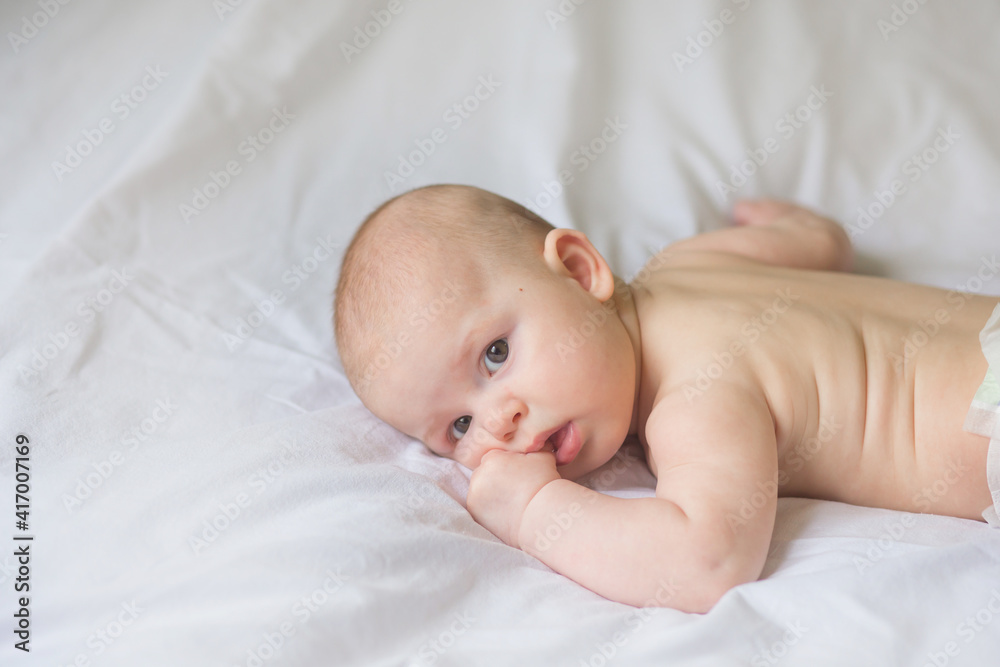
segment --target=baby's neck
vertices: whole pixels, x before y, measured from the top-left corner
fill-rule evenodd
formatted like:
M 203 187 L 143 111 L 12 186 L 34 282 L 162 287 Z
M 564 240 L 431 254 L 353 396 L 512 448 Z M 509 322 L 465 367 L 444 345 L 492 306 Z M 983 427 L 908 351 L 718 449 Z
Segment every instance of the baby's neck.
M 629 428 L 629 435 L 637 434 L 639 417 L 639 393 L 641 382 L 642 361 L 641 356 L 641 335 L 634 295 L 631 287 L 616 276 L 615 280 L 616 288 L 612 296 L 615 303 L 617 316 L 622 323 L 629 337 L 634 354 L 635 366 L 635 386 L 633 400 L 633 410 Z

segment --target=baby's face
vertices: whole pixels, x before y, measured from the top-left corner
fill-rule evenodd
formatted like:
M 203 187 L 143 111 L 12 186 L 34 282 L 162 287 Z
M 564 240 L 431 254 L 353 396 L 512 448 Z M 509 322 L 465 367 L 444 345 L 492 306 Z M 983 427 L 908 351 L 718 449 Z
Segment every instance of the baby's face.
M 432 267 L 426 283 L 413 289 L 411 312 L 402 314 L 392 343 L 383 346 L 383 351 L 397 353 L 386 365 L 387 353 L 365 392 L 367 406 L 387 423 L 425 443 L 432 451 L 475 469 L 486 452 L 495 449 L 526 453 L 547 449 L 554 452 L 560 475 L 573 480 L 610 460 L 627 436 L 632 418 L 636 379 L 635 357 L 627 331 L 609 302 L 604 305 L 570 276 L 559 275 L 546 264 L 543 274 L 520 268 L 489 275 L 467 263 L 458 262 L 446 267 Z

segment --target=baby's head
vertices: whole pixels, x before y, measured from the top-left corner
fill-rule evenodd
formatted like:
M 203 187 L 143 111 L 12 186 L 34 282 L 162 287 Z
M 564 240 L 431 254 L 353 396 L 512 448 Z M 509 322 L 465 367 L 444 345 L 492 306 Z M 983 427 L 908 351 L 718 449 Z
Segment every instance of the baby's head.
M 411 191 L 386 202 L 365 220 L 346 252 L 336 292 L 334 322 L 338 349 L 347 377 L 364 404 L 377 416 L 440 454 L 475 469 L 486 452 L 496 448 L 517 452 L 554 451 L 561 476 L 574 479 L 601 466 L 615 454 L 632 425 L 636 390 L 636 362 L 633 343 L 617 309 L 624 303 L 631 307 L 627 286 L 617 281 L 602 257 L 581 232 L 555 228 L 517 203 L 474 187 L 439 184 Z

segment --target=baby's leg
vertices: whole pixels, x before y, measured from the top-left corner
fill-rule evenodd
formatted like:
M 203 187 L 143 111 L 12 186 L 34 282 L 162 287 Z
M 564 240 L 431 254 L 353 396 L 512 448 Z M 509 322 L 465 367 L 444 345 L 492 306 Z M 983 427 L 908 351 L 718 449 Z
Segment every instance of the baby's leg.
M 823 270 L 850 270 L 853 260 L 853 254 L 849 238 L 840 225 L 809 210 L 783 201 L 765 199 L 739 201 L 733 211 L 735 227 L 706 233 L 672 244 L 669 248 L 670 253 L 687 252 L 721 252 L 738 255 L 771 264 L 796 268 Z

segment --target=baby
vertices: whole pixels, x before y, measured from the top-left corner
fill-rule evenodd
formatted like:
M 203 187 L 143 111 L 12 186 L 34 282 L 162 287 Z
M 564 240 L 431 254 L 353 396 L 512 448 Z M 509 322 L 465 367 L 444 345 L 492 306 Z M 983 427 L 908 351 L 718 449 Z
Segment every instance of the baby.
M 1000 499 L 1000 429 L 997 424 L 1000 318 L 998 299 L 848 273 L 852 259 L 851 243 L 838 224 L 797 206 L 770 200 L 739 202 L 734 211 L 736 226 L 676 242 L 655 256 L 631 285 L 618 279 L 584 233 L 552 226 L 517 203 L 474 187 L 441 185 L 414 190 L 386 202 L 367 218 L 347 250 L 336 291 L 335 328 L 339 353 L 351 385 L 371 412 L 428 447 L 473 469 L 467 503 L 471 515 L 499 538 L 608 599 L 641 606 L 652 599 L 680 610 L 705 613 L 728 589 L 760 577 L 775 521 L 778 494 L 995 522 Z M 629 434 L 637 434 L 657 483 L 654 497 L 622 500 L 573 482 L 611 460 Z

